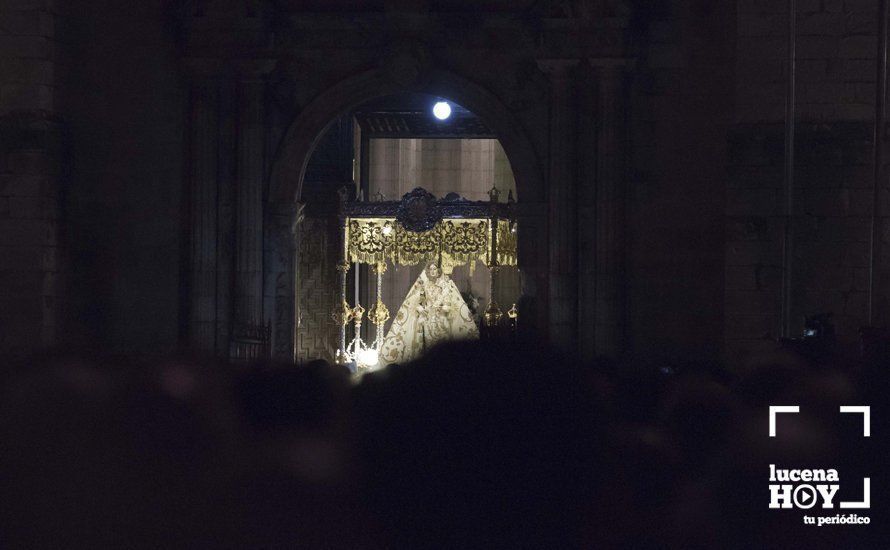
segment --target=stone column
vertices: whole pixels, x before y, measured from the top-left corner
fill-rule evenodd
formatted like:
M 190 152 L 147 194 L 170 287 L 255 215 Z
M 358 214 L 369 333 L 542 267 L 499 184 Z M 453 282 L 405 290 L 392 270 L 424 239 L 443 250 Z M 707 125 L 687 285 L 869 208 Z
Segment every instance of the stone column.
M 190 176 L 190 244 L 189 311 L 189 344 L 192 349 L 207 352 L 216 349 L 217 305 L 216 301 L 217 215 L 217 117 L 218 90 L 215 82 L 208 79 L 201 79 L 192 84 L 190 95 L 190 117 L 189 126 L 191 171 Z
M 233 322 L 232 315 L 235 297 L 233 291 L 235 256 L 235 224 L 237 203 L 236 186 L 236 148 L 238 101 L 236 83 L 230 79 L 220 80 L 219 91 L 218 124 L 216 231 L 216 334 L 215 348 L 217 356 L 224 357 L 228 355 Z
M 271 348 L 273 360 L 286 362 L 295 362 L 296 354 L 296 303 L 297 293 L 296 252 L 298 227 L 303 217 L 303 204 L 293 203 L 269 203 L 266 208 L 265 216 L 264 285 L 264 314 L 271 329 Z
M 548 189 L 549 263 L 549 324 L 548 329 L 550 342 L 571 352 L 578 350 L 578 292 L 577 213 L 576 202 L 577 198 L 576 175 L 574 168 L 575 147 L 574 68 L 579 64 L 577 59 L 549 59 L 537 61 L 539 66 L 550 78 L 550 121 Z
M 623 87 L 625 71 L 625 59 L 595 59 L 590 62 L 597 74 L 596 137 L 596 158 L 595 185 L 596 202 L 595 223 L 595 328 L 595 350 L 597 354 L 614 356 L 622 352 L 625 345 L 626 305 L 625 224 L 625 192 L 623 159 L 624 117 Z
M 579 353 L 584 360 L 591 360 L 596 357 L 598 350 L 596 345 L 597 285 L 596 273 L 597 265 L 597 206 L 598 132 L 600 119 L 598 77 L 597 71 L 588 64 L 584 64 L 579 70 L 578 119 L 583 122 L 578 127 L 578 164 L 579 182 L 577 198 L 578 223 L 578 253 Z
M 238 87 L 239 104 L 238 111 L 237 169 L 237 198 L 235 256 L 235 295 L 234 330 L 236 334 L 250 326 L 260 325 L 263 320 L 263 281 L 262 277 L 263 239 L 263 211 L 264 131 L 263 103 L 264 99 L 264 81 L 259 77 L 240 80 Z

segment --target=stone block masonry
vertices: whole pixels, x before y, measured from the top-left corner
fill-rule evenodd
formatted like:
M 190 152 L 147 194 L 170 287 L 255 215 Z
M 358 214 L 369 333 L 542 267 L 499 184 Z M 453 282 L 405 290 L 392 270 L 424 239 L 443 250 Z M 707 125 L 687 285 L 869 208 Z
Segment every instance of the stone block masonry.
M 60 232 L 60 192 L 61 122 L 55 111 L 56 64 L 55 59 L 55 16 L 52 2 L 12 1 L 0 6 L 0 352 L 16 357 L 56 345 L 65 285 Z

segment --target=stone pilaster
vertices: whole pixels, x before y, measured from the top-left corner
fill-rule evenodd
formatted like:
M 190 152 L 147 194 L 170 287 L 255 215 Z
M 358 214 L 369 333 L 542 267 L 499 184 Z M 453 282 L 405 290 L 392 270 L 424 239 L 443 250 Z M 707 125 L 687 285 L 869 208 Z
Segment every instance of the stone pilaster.
M 595 209 L 595 325 L 594 329 L 596 354 L 613 356 L 621 353 L 625 345 L 626 303 L 626 282 L 625 189 L 623 160 L 624 130 L 624 106 L 622 89 L 624 84 L 625 64 L 624 60 L 589 60 L 597 75 L 596 136 Z
M 266 206 L 264 265 L 264 286 L 265 318 L 271 329 L 271 351 L 273 359 L 286 362 L 294 362 L 296 355 L 296 308 L 297 260 L 296 256 L 298 227 L 303 217 L 303 205 L 296 203 L 271 203 Z
M 264 82 L 261 78 L 242 79 L 238 86 L 239 106 L 238 115 L 236 244 L 235 289 L 236 295 L 234 324 L 236 328 L 261 324 L 263 318 L 263 281 L 262 277 L 263 239 L 263 214 L 264 126 L 263 106 L 264 96 Z
M 578 63 L 577 59 L 549 59 L 537 61 L 539 66 L 550 78 L 550 112 L 548 190 L 549 262 L 549 338 L 552 343 L 570 351 L 576 351 L 578 342 L 577 337 L 578 317 L 577 212 L 576 203 L 577 197 L 576 174 L 574 167 L 575 148 L 574 83 L 574 70 Z
M 578 118 L 581 122 L 578 129 L 578 165 L 579 183 L 577 197 L 578 223 L 578 255 L 579 353 L 584 360 L 591 360 L 597 355 L 596 336 L 596 325 L 597 303 L 596 299 L 597 281 L 596 277 L 597 261 L 597 189 L 599 109 L 598 73 L 588 64 L 584 64 L 579 70 Z
M 216 281 L 216 336 L 215 349 L 217 355 L 223 357 L 228 354 L 233 325 L 233 307 L 235 299 L 233 291 L 235 253 L 237 193 L 236 178 L 237 163 L 235 154 L 236 148 L 238 101 L 236 85 L 229 78 L 220 82 L 219 88 L 217 172 L 217 238 Z
M 191 166 L 190 183 L 190 255 L 189 300 L 189 344 L 192 349 L 203 351 L 215 350 L 217 313 L 216 291 L 217 287 L 217 176 L 217 114 L 218 92 L 216 83 L 211 80 L 198 80 L 192 85 L 190 103 L 190 161 Z

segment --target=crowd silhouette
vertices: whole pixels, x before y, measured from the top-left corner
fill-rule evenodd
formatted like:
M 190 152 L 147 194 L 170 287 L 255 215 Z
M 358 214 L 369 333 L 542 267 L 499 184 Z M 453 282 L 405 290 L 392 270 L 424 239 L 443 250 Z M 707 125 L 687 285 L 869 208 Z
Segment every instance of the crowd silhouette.
M 836 413 L 840 404 L 870 404 L 878 419 L 886 391 L 882 355 L 816 362 L 786 345 L 732 372 L 708 362 L 578 361 L 543 345 L 489 342 L 445 343 L 410 364 L 394 365 L 353 382 L 345 369 L 319 361 L 303 365 L 231 365 L 185 358 L 47 357 L 7 366 L 0 382 L 0 545 L 10 548 L 725 548 L 886 548 L 887 539 L 878 536 L 882 517 L 878 508 L 858 512 L 872 517 L 872 526 L 817 527 L 802 524 L 803 510 L 769 510 L 768 466 L 837 468 L 851 499 L 857 496 L 857 479 L 873 475 L 873 501 L 883 498 L 879 466 L 887 452 L 879 429 L 866 441 L 853 420 Z M 801 413 L 782 419 L 781 437 L 767 437 L 767 412 L 769 404 L 800 404 Z

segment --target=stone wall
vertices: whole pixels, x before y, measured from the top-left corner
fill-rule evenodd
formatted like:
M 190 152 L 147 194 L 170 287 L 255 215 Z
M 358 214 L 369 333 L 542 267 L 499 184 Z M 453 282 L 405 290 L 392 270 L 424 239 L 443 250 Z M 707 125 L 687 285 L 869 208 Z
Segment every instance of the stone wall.
M 868 323 L 867 300 L 873 183 L 872 152 L 872 126 L 874 117 L 878 0 L 817 0 L 797 2 L 797 53 L 796 134 L 790 336 L 801 336 L 805 316 L 832 312 L 842 342 L 856 342 L 858 328 Z M 738 1 L 735 126 L 731 131 L 726 219 L 726 356 L 739 362 L 780 336 L 784 221 L 784 122 L 788 16 L 785 2 Z
M 131 352 L 163 353 L 176 348 L 179 331 L 180 260 L 183 216 L 182 202 L 185 97 L 176 62 L 175 35 L 163 3 L 68 2 L 64 46 L 67 63 L 64 115 L 71 138 L 70 168 L 65 195 L 66 238 L 72 259 L 71 301 L 66 333 L 70 344 Z
M 180 326 L 180 274 L 183 95 L 178 79 L 171 15 L 162 3 L 116 4 L 79 3 L 41 0 L 13 0 L 0 6 L 0 280 L 0 350 L 20 355 L 62 344 L 70 349 L 101 347 L 129 351 L 163 352 L 176 348 Z
M 637 29 L 639 54 L 632 80 L 633 102 L 629 115 L 630 143 L 627 192 L 628 262 L 626 277 L 629 285 L 627 335 L 627 348 L 640 355 L 670 360 L 672 355 L 682 358 L 719 359 L 723 329 L 724 224 L 727 133 L 732 114 L 735 1 L 691 2 L 655 2 L 650 10 L 641 11 Z
M 62 185 L 62 126 L 59 114 L 58 88 L 59 50 L 56 28 L 59 18 L 55 2 L 47 0 L 13 0 L 0 5 L 0 353 L 17 357 L 56 345 L 59 341 L 64 293 L 64 256 L 62 252 L 60 228 Z

